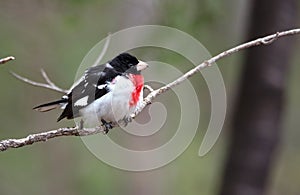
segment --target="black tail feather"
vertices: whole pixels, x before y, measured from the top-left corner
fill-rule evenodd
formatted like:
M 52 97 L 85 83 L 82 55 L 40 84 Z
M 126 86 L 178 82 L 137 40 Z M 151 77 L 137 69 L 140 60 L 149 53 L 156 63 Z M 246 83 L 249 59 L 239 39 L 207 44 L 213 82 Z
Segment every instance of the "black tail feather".
M 59 100 L 43 104 L 40 105 L 33 108 L 33 109 L 41 112 L 45 112 L 49 111 L 58 107 L 63 103 L 67 103 L 67 99 L 61 99 Z
M 75 111 L 72 106 L 72 102 L 68 102 L 68 103 L 61 114 L 57 120 L 57 122 L 58 122 L 64 118 L 71 119 L 75 118 L 73 117 L 78 117 L 79 111 L 75 109 Z

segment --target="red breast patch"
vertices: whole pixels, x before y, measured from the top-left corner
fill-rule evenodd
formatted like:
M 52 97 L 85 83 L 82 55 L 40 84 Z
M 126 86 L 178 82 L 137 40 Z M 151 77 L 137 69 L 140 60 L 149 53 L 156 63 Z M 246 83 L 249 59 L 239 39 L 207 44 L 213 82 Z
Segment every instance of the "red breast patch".
M 134 106 L 138 103 L 140 96 L 141 92 L 143 89 L 144 81 L 144 77 L 141 75 L 137 75 L 131 74 L 130 73 L 129 78 L 133 83 L 135 87 L 135 88 L 131 95 L 131 99 L 129 103 L 130 107 Z

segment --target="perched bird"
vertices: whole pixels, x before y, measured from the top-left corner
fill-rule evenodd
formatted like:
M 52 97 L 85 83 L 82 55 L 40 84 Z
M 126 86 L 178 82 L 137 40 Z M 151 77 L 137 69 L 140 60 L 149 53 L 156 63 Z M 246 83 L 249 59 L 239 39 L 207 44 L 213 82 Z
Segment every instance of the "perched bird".
M 139 103 L 143 98 L 143 93 L 144 79 L 140 72 L 149 66 L 148 64 L 127 53 L 122 53 L 105 64 L 92 67 L 86 70 L 84 75 L 71 87 L 68 94 L 65 95 L 59 100 L 40 105 L 33 108 L 38 111 L 45 112 L 60 107 L 63 109 L 62 114 L 58 117 L 57 122 L 64 118 L 71 119 L 81 116 L 84 123 L 89 122 L 95 123 L 95 120 L 101 121 L 105 128 L 106 133 L 112 128 L 111 123 L 129 119 L 131 114 Z

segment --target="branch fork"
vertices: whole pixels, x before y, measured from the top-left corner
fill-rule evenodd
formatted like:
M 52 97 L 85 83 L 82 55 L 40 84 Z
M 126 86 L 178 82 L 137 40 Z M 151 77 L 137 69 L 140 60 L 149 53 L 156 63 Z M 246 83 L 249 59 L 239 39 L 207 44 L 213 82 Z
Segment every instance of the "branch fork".
M 43 77 L 46 82 L 47 83 L 44 83 L 33 81 L 18 74 L 14 72 L 11 72 L 12 75 L 18 79 L 24 82 L 34 86 L 45 88 L 61 93 L 65 94 L 69 91 L 61 88 L 54 84 L 49 78 L 46 72 L 42 69 L 41 68 L 41 73 Z

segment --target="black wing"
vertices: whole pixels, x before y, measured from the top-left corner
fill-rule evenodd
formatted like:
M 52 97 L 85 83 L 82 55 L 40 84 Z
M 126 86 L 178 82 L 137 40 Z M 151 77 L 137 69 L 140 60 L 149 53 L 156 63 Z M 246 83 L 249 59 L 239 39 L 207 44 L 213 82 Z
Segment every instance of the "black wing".
M 81 80 L 71 91 L 68 95 L 68 102 L 64 110 L 60 116 L 57 120 L 58 121 L 64 118 L 71 119 L 79 116 L 79 110 L 87 106 L 97 99 L 104 95 L 108 92 L 108 88 L 106 87 L 107 83 L 113 80 L 116 76 L 121 74 L 111 67 L 107 67 L 106 65 L 97 65 L 99 66 L 92 67 L 86 70 L 85 74 Z

